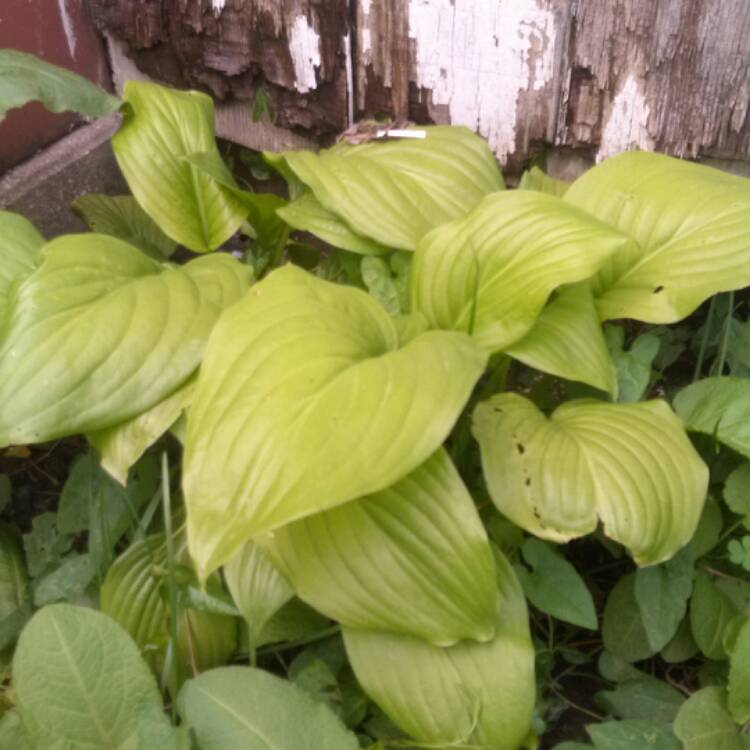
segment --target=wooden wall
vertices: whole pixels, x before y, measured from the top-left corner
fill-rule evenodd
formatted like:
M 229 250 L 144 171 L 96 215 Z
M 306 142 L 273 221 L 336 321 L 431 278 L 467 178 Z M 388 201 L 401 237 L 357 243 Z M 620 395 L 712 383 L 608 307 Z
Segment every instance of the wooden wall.
M 501 161 L 514 171 L 540 152 L 573 153 L 590 162 L 633 146 L 693 157 L 750 160 L 750 0 L 87 0 L 98 26 L 126 45 L 127 52 L 144 73 L 176 85 L 203 87 L 222 101 L 253 100 L 255 88 L 261 85 L 271 97 L 277 125 L 323 139 L 346 128 L 353 120 L 368 116 L 407 117 L 415 121 L 466 124 L 486 136 Z M 252 128 L 249 116 L 236 127 Z

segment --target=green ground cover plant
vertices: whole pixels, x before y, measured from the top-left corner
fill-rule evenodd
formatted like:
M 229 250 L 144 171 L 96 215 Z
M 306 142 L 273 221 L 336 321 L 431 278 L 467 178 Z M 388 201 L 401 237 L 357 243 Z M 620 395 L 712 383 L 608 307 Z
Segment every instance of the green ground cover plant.
M 25 499 L 15 473 L 0 480 L 0 643 L 0 747 L 27 750 L 321 750 L 456 749 L 739 750 L 750 746 L 750 343 L 746 288 L 750 285 L 750 181 L 664 155 L 629 152 L 602 162 L 569 185 L 533 168 L 509 191 L 487 143 L 462 127 L 428 126 L 421 139 L 397 139 L 227 160 L 214 139 L 212 100 L 203 94 L 130 81 L 121 100 L 25 54 L 3 50 L 0 55 L 0 113 L 31 100 L 95 117 L 119 110 L 123 121 L 111 144 L 132 195 L 79 197 L 72 207 L 92 231 L 47 240 L 22 216 L 0 211 L 0 450 L 22 457 L 41 444 L 47 455 L 70 440 L 76 451 L 61 491 L 43 512 L 19 515 Z M 272 170 L 286 181 L 286 197 L 258 190 Z M 241 176 L 243 159 L 255 178 L 253 186 Z

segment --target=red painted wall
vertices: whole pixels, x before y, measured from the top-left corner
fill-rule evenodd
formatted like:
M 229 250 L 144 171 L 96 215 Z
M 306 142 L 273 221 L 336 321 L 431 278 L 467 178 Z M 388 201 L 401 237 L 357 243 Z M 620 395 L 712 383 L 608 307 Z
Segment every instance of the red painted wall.
M 64 66 L 85 76 L 98 84 L 110 87 L 110 76 L 102 41 L 87 15 L 83 0 L 0 0 L 0 48 L 10 48 L 32 53 L 52 63 Z M 0 173 L 26 159 L 40 148 L 52 142 L 71 129 L 80 120 L 74 114 L 50 114 L 39 104 L 33 103 L 19 109 L 11 111 L 0 125 Z

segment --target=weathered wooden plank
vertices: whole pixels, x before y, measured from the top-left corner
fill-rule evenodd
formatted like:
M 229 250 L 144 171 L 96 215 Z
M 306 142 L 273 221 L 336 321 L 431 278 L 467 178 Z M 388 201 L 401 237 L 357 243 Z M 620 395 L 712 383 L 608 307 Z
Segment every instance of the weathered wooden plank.
M 478 0 L 288 0 L 89 0 L 98 22 L 127 43 L 139 66 L 159 79 L 207 88 L 219 97 L 251 98 L 255 85 L 267 86 L 279 113 L 278 123 L 320 136 L 344 129 L 352 117 L 384 116 L 469 125 L 486 137 L 502 162 L 514 172 L 533 154 L 551 147 L 574 149 L 591 161 L 630 147 L 652 148 L 682 156 L 750 159 L 750 2 L 742 0 Z
M 257 87 L 262 85 L 269 95 L 280 126 L 303 129 L 315 134 L 335 133 L 345 128 L 348 121 L 346 41 L 349 25 L 348 0 L 128 0 L 88 0 L 91 13 L 97 25 L 128 45 L 128 51 L 142 71 L 155 78 L 179 86 L 192 86 L 207 90 L 220 100 L 235 98 L 251 100 Z

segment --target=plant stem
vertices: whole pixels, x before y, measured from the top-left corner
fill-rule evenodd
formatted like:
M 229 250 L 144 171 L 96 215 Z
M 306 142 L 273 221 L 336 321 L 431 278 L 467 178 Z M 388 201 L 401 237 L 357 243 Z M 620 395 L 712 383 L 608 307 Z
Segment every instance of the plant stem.
M 728 311 L 721 342 L 720 349 L 717 361 L 716 375 L 722 375 L 724 368 L 733 318 L 734 300 L 734 292 L 730 290 L 728 297 Z
M 173 723 L 176 722 L 176 693 L 179 685 L 180 675 L 180 667 L 178 653 L 178 603 L 177 590 L 174 572 L 175 568 L 175 555 L 172 525 L 171 502 L 169 467 L 167 452 L 162 452 L 162 487 L 164 522 L 166 537 L 167 567 L 167 581 L 170 612 L 170 634 L 172 658 L 172 674 L 174 682 L 172 699 L 171 712 Z
M 711 299 L 705 323 L 704 333 L 702 339 L 697 362 L 696 365 L 693 376 L 693 382 L 697 381 L 700 377 L 706 353 L 711 324 L 712 324 L 715 311 L 716 301 L 716 296 L 711 298 Z

